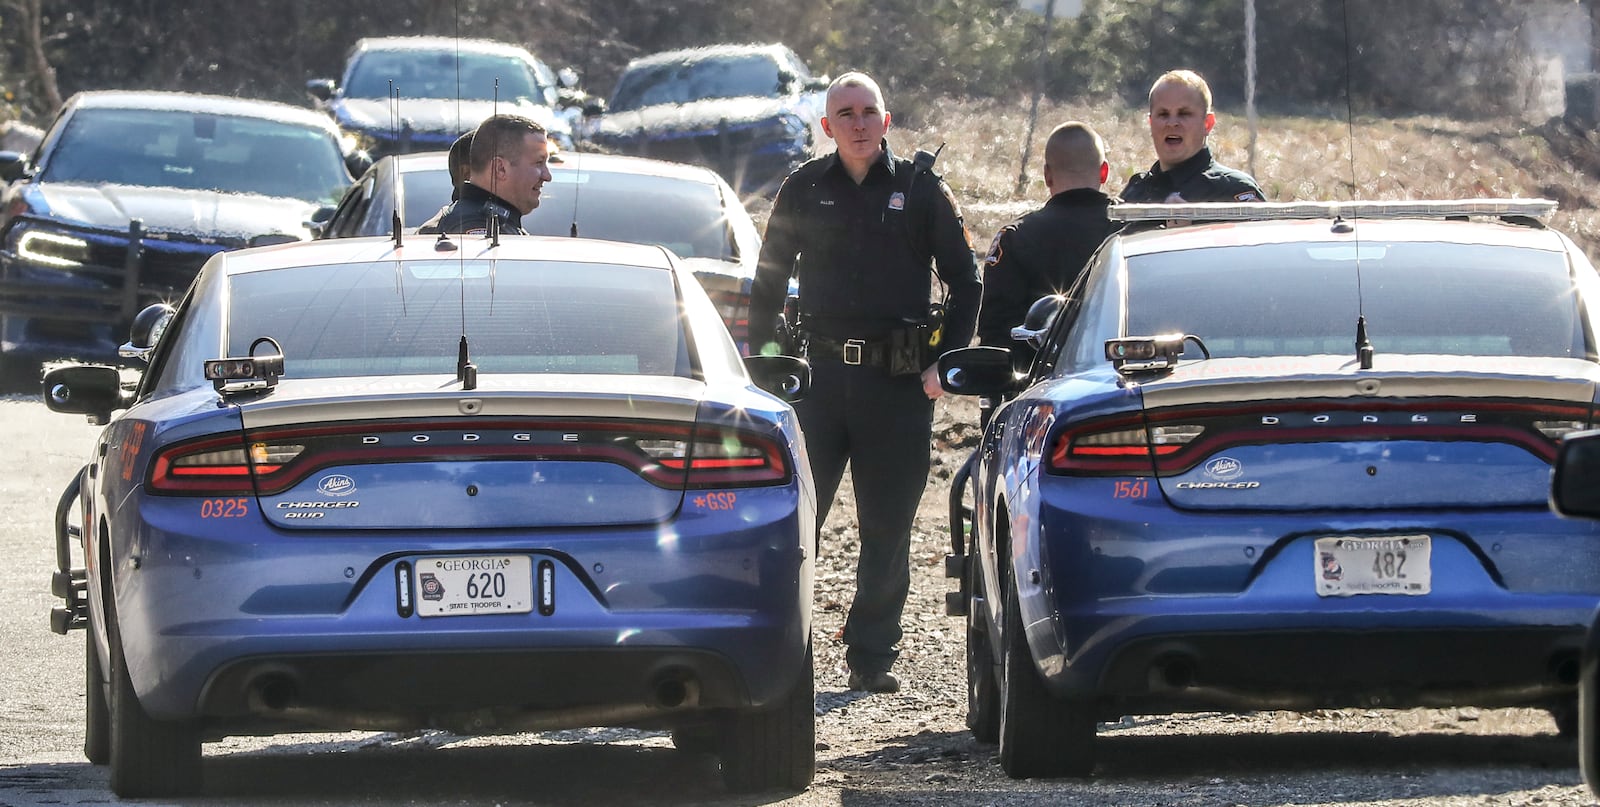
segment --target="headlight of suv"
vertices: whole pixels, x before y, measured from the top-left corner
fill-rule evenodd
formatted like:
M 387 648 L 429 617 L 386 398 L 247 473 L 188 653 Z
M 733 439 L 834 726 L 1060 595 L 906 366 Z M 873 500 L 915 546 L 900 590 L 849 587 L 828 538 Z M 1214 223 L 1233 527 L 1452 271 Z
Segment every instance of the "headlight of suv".
M 15 229 L 9 238 L 11 249 L 20 260 L 45 266 L 66 268 L 82 265 L 89 260 L 89 245 L 84 239 L 54 231 L 24 227 Z

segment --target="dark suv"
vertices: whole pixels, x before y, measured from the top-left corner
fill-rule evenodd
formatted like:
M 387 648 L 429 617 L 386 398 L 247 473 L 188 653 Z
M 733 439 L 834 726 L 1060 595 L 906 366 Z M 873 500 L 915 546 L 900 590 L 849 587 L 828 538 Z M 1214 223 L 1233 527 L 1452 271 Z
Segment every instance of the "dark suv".
M 704 165 L 716 170 L 743 195 L 773 192 L 792 169 L 811 156 L 821 136 L 820 124 L 828 78 L 812 76 L 805 64 L 786 45 L 772 44 L 713 47 L 665 52 L 629 62 L 591 139 L 597 144 L 615 152 Z
M 67 102 L 33 156 L 0 151 L 0 177 L 9 182 L 0 212 L 0 369 L 14 381 L 32 374 L 41 362 L 62 358 L 112 360 L 134 314 L 151 302 L 177 300 L 208 257 L 224 249 L 310 239 L 306 222 L 324 207 L 324 216 L 367 162 L 363 155 L 343 153 L 337 129 L 321 115 L 278 103 L 186 94 L 107 91 L 78 94 Z

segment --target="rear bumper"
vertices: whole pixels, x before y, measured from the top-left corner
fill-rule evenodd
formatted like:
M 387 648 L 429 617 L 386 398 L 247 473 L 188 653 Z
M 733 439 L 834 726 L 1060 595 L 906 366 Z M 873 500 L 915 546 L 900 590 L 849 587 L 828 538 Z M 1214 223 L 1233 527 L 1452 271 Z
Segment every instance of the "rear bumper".
M 1359 705 L 1502 705 L 1536 703 L 1575 693 L 1577 655 L 1600 596 L 1600 527 L 1531 509 L 1221 514 L 1175 511 L 1157 498 L 1141 501 L 1114 498 L 1111 480 L 1047 480 L 1040 513 L 1018 567 L 1042 570 L 1038 585 L 1023 575 L 1018 591 L 1033 650 L 1051 687 L 1061 693 L 1118 699 L 1127 713 L 1185 708 L 1306 708 Z M 1314 539 L 1324 535 L 1422 533 L 1432 536 L 1431 592 L 1424 595 L 1318 596 Z
M 493 530 L 401 534 L 390 530 L 294 531 L 275 529 L 250 516 L 204 534 L 145 531 L 139 565 L 117 559 L 118 608 L 130 672 L 144 708 L 156 717 L 238 721 L 278 719 L 330 728 L 398 728 L 448 724 L 464 730 L 548 728 L 647 722 L 692 710 L 766 705 L 791 691 L 809 642 L 812 583 L 811 540 L 802 541 L 797 486 L 789 488 L 789 508 L 761 507 L 762 520 L 744 523 L 750 511 L 633 527 L 525 531 Z M 403 602 L 398 581 L 418 556 L 520 553 L 554 561 L 552 612 L 420 617 Z

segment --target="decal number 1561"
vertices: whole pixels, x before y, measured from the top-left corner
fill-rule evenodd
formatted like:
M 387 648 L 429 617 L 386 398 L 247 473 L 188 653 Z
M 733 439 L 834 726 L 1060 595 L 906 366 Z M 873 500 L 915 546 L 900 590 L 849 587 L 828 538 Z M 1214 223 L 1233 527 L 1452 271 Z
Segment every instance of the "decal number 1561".
M 1132 480 L 1119 480 L 1115 482 L 1114 491 L 1114 498 L 1120 499 L 1127 498 L 1140 499 L 1145 498 L 1148 494 L 1149 483 L 1147 479 L 1136 479 Z

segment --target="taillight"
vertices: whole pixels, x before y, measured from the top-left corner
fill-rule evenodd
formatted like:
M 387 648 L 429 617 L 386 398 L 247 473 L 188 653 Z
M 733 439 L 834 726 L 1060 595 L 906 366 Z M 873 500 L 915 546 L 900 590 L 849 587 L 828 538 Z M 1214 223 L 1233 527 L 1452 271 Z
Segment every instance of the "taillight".
M 687 475 L 661 479 L 668 484 L 681 480 L 687 488 L 735 487 L 781 483 L 788 480 L 790 473 L 782 448 L 770 439 L 756 435 L 729 430 L 721 433 L 721 438 L 706 439 L 704 434 L 697 434 L 694 441 L 655 439 L 636 441 L 639 448 L 663 468 Z
M 1107 421 L 1094 421 L 1067 428 L 1058 433 L 1050 455 L 1050 469 L 1058 472 L 1093 474 L 1146 474 L 1152 472 L 1154 459 L 1173 454 L 1199 437 L 1205 430 L 1204 426 L 1188 422 L 1147 427 L 1142 418 L 1120 418 Z
M 472 424 L 396 422 L 278 429 L 250 432 L 248 442 L 238 436 L 209 438 L 168 446 L 153 458 L 148 485 L 153 492 L 183 495 L 275 494 L 287 490 L 318 471 L 335 466 L 408 462 L 532 461 L 548 460 L 608 462 L 626 467 L 657 486 L 672 488 L 743 487 L 786 483 L 792 474 L 787 452 L 775 438 L 738 429 L 640 421 L 529 421 L 476 422 Z

